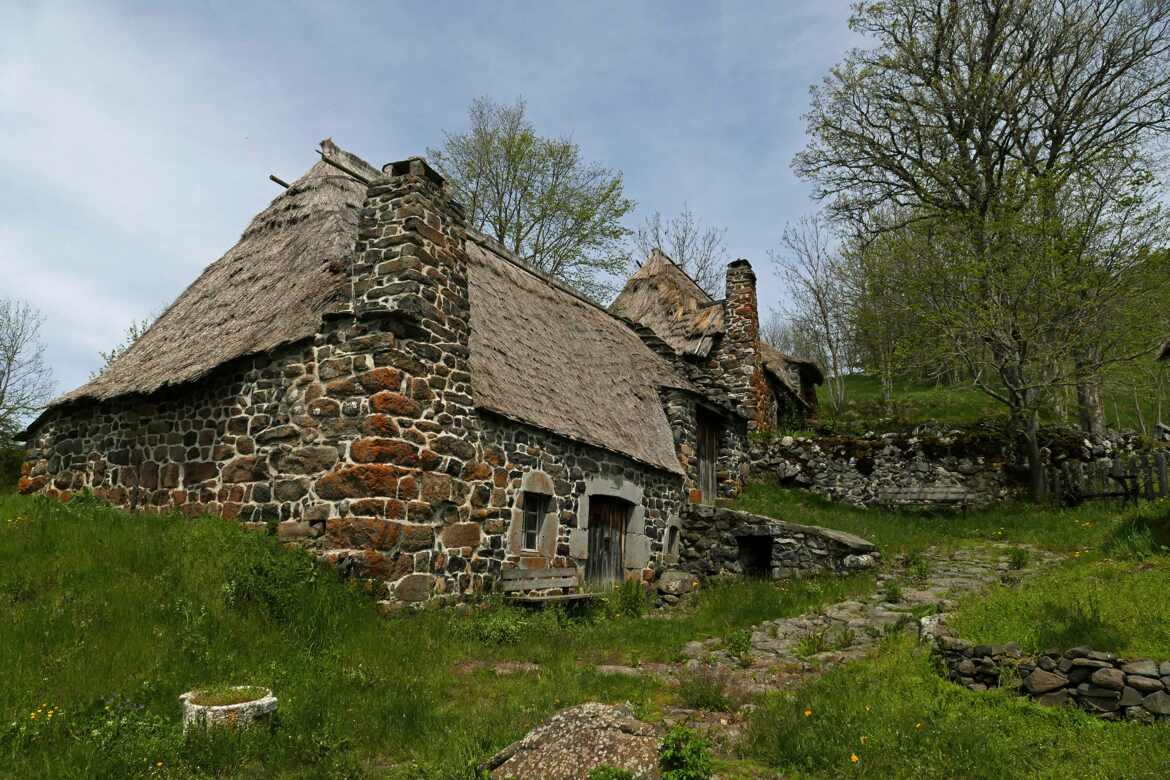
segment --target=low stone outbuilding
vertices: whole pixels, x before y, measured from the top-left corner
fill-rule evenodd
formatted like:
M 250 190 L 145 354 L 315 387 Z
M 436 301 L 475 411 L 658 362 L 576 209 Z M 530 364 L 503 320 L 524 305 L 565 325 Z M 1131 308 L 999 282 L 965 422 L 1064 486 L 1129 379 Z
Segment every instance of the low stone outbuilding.
M 736 495 L 746 474 L 746 433 L 776 424 L 778 398 L 814 409 L 808 363 L 776 355 L 759 344 L 755 278 L 746 260 L 729 266 L 727 300 L 702 302 L 701 347 L 678 350 L 660 323 L 599 306 L 528 266 L 497 243 L 471 229 L 438 173 L 418 157 L 376 168 L 325 141 L 322 159 L 253 220 L 237 245 L 210 266 L 117 361 L 92 381 L 56 400 L 30 427 L 21 491 L 65 498 L 83 489 L 126 508 L 208 513 L 272 527 L 281 538 L 306 545 L 347 574 L 372 581 L 388 601 L 452 600 L 494 590 L 503 567 L 572 568 L 583 583 L 646 577 L 679 560 L 687 507 Z

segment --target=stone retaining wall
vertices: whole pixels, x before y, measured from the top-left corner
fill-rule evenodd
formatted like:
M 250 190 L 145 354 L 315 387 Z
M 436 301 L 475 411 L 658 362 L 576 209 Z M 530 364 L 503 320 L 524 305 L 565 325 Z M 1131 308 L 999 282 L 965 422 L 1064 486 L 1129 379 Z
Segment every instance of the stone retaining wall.
M 691 506 L 684 509 L 682 520 L 682 542 L 678 568 L 702 576 L 731 575 L 750 575 L 773 578 L 799 578 L 827 572 L 842 572 L 872 568 L 878 564 L 880 557 L 875 545 L 859 537 L 835 530 L 797 524 L 726 508 L 709 506 Z
M 815 437 L 763 436 L 753 438 L 749 453 L 752 476 L 810 490 L 831 500 L 856 506 L 977 508 L 1003 500 L 1023 485 L 1019 456 L 994 426 L 982 425 L 961 429 L 921 429 L 914 432 Z M 1042 434 L 1046 462 L 1107 462 L 1118 454 L 1137 451 L 1142 446 L 1136 435 L 1116 435 L 1089 439 L 1074 429 L 1048 428 Z
M 948 679 L 977 691 L 1000 687 L 1009 688 L 1045 706 L 1074 706 L 1104 719 L 1115 720 L 1121 719 L 1145 722 L 1170 718 L 1170 661 L 1158 662 L 1146 659 L 1127 659 L 1086 647 L 1076 647 L 1063 651 L 1051 649 L 1035 656 L 1024 655 L 1014 643 L 1003 645 L 975 645 L 942 632 L 933 636 L 934 648 Z

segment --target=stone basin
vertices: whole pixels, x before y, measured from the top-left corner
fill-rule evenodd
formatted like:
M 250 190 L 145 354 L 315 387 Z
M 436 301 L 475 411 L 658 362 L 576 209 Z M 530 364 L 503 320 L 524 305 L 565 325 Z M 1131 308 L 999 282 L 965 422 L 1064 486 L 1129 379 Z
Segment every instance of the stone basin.
M 255 693 L 245 700 L 227 704 L 203 704 L 195 702 L 207 692 L 197 689 L 183 694 L 179 697 L 183 707 L 183 725 L 184 731 L 194 728 L 204 728 L 216 726 L 223 726 L 232 729 L 242 728 L 261 723 L 270 723 L 277 709 L 278 701 L 269 689 L 255 686 L 233 686 L 229 691 L 248 691 L 255 688 Z

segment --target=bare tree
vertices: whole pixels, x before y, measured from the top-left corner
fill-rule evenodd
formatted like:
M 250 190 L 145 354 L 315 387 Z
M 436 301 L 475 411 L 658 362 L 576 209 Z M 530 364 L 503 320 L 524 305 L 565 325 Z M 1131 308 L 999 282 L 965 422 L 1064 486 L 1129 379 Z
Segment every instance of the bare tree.
M 524 100 L 506 106 L 481 97 L 469 107 L 470 130 L 446 135 L 442 148 L 428 150 L 428 155 L 453 186 L 472 227 L 495 238 L 533 266 L 563 280 L 595 298 L 603 298 L 614 289 L 610 278 L 624 269 L 627 259 L 622 245 L 629 232 L 620 222 L 635 204 L 623 195 L 622 173 L 583 161 L 578 145 L 567 138 L 541 138 L 527 118 Z
M 786 227 L 781 238 L 782 248 L 769 253 L 779 276 L 787 283 L 791 304 L 785 308 L 790 331 L 795 334 L 802 334 L 812 349 L 812 354 L 827 370 L 827 383 L 833 408 L 840 413 L 844 408 L 846 397 L 845 377 L 851 367 L 851 334 L 849 306 L 841 259 L 833 244 L 832 237 L 823 219 L 814 217 L 804 217 Z
M 44 347 L 40 339 L 40 328 L 44 320 L 42 315 L 25 302 L 0 297 L 0 443 L 7 443 L 21 429 L 26 421 L 50 400 L 53 389 L 51 371 L 44 359 Z
M 727 254 L 725 243 L 726 227 L 705 226 L 685 202 L 682 210 L 677 216 L 664 220 L 660 212 L 655 212 L 643 222 L 631 238 L 639 259 L 646 258 L 655 248 L 666 254 L 698 283 L 712 297 L 717 298 L 722 294 Z

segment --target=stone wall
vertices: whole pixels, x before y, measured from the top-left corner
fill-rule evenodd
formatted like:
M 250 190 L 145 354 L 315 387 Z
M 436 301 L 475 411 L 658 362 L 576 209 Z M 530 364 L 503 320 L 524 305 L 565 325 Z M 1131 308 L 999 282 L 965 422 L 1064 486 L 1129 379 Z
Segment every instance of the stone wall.
M 991 449 L 973 444 L 960 435 L 924 436 L 891 433 L 858 437 L 762 437 L 752 441 L 749 454 L 753 476 L 808 489 L 831 500 L 858 506 L 898 506 L 952 503 L 975 507 L 993 503 L 1007 496 L 1012 484 L 1003 468 L 1004 456 Z
M 856 506 L 929 507 L 941 506 L 975 508 L 1001 501 L 1026 487 L 1025 470 L 1021 456 L 996 426 L 982 424 L 959 429 L 924 426 L 912 432 L 868 433 L 861 435 L 781 436 L 754 436 L 750 444 L 749 457 L 753 477 L 805 488 L 832 500 Z M 1146 445 L 1135 433 L 1088 437 L 1076 429 L 1049 426 L 1041 431 L 1042 451 L 1046 463 L 1109 463 L 1113 458 L 1142 450 Z
M 974 645 L 941 632 L 933 636 L 935 650 L 949 679 L 976 691 L 1005 686 L 1046 706 L 1074 706 L 1105 719 L 1121 719 L 1148 722 L 1170 718 L 1170 661 L 1157 662 L 1146 659 L 1125 659 L 1086 647 L 1077 647 L 1062 651 L 1054 648 L 1036 656 L 1024 655 L 1015 644 L 997 645 Z
M 880 555 L 872 543 L 850 534 L 830 529 L 796 524 L 721 507 L 691 506 L 685 508 L 682 523 L 683 542 L 677 568 L 702 576 L 745 575 L 772 578 L 800 578 L 828 572 L 838 573 L 871 568 L 878 564 Z

